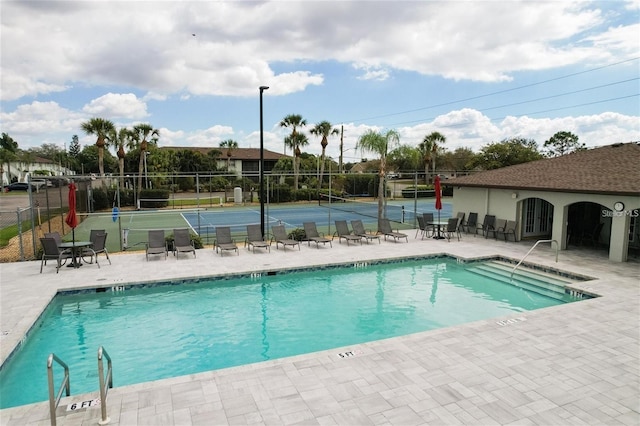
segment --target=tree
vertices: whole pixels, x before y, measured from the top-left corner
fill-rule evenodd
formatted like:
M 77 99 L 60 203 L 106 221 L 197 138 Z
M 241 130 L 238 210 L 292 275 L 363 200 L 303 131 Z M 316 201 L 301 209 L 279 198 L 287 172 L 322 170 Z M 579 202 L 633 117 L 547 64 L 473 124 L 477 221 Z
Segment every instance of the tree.
M 86 145 L 77 156 L 82 168 L 81 170 L 83 174 L 93 173 L 99 173 L 99 152 L 98 147 L 94 144 L 90 145 Z M 103 156 L 103 165 L 105 170 L 109 172 L 115 171 L 117 167 L 117 159 L 108 151 L 106 151 Z
M 294 161 L 294 184 L 295 190 L 298 190 L 299 163 L 300 151 L 297 141 L 309 143 L 306 137 L 298 137 L 297 128 L 307 125 L 305 118 L 304 120 L 301 115 L 291 114 L 286 116 L 280 123 L 280 127 L 292 127 L 292 132 L 289 137 L 284 139 L 285 152 L 286 154 L 286 147 L 291 146 L 293 150 L 296 161 Z
M 473 168 L 474 159 L 476 155 L 470 148 L 461 147 L 452 152 L 446 151 L 440 157 L 441 161 L 440 162 L 441 166 L 448 170 L 459 171 L 467 171 Z
M 7 163 L 7 184 L 11 184 L 11 175 L 10 162 L 14 161 L 19 157 L 17 156 L 18 150 L 18 143 L 6 133 L 3 132 L 1 136 L 0 143 L 0 187 L 3 183 L 2 178 L 4 175 L 4 163 Z
M 226 148 L 227 150 L 227 171 L 231 170 L 230 169 L 230 160 L 232 155 L 232 151 L 237 148 L 238 148 L 238 143 L 231 139 L 227 139 L 229 140 L 222 141 L 219 146 L 222 148 Z
M 432 162 L 432 173 L 436 172 L 435 171 L 435 167 L 436 157 L 438 153 L 439 144 L 443 144 L 446 142 L 446 138 L 440 132 L 435 131 L 425 136 L 422 142 L 418 146 L 422 154 L 425 170 L 425 183 L 429 183 L 429 163 Z
M 115 127 L 110 136 L 110 140 L 117 146 L 117 150 L 116 154 L 118 159 L 119 176 L 120 184 L 120 188 L 124 188 L 124 178 L 125 162 L 126 154 L 124 149 L 127 144 L 132 137 L 131 130 L 126 128 L 122 128 L 116 132 Z
M 78 156 L 80 153 L 81 149 L 79 141 L 78 135 L 73 135 L 72 139 L 69 145 L 67 158 L 70 160 L 71 166 L 67 163 L 67 168 L 71 168 L 77 172 L 78 170 Z
M 521 138 L 514 138 L 510 139 L 506 139 L 499 143 L 492 143 L 483 147 L 474 161 L 474 166 L 485 170 L 490 170 L 527 162 L 537 160 L 543 158 L 542 154 L 538 151 L 537 144 L 534 140 L 529 140 Z
M 301 133 L 296 132 L 286 137 L 284 141 L 286 146 L 290 146 L 295 154 L 294 163 L 294 189 L 298 190 L 299 183 L 300 165 L 300 158 L 302 153 L 300 147 L 308 145 L 309 142 L 307 136 Z
M 107 147 L 109 142 L 108 135 L 115 130 L 114 124 L 109 120 L 98 118 L 91 118 L 90 120 L 81 124 L 82 130 L 88 135 L 97 135 L 96 145 L 98 149 L 98 157 L 99 173 L 102 178 L 104 175 L 104 148 Z
M 331 135 L 338 135 L 339 133 L 338 129 L 332 127 L 331 123 L 327 121 L 323 121 L 318 123 L 314 128 L 310 130 L 310 133 L 317 136 L 322 136 L 321 143 L 322 150 L 321 157 L 321 165 L 318 186 L 318 190 L 320 190 L 322 183 L 324 171 L 325 159 L 325 154 L 326 148 L 328 144 L 328 137 Z
M 387 160 L 389 167 L 393 167 L 397 171 L 405 171 L 416 172 L 422 163 L 422 153 L 418 148 L 407 145 L 401 145 L 389 153 Z
M 570 132 L 565 131 L 561 131 L 554 134 L 549 140 L 545 141 L 543 147 L 548 150 L 547 155 L 553 157 L 561 156 L 573 152 L 587 149 L 584 143 L 579 143 L 578 136 Z
M 387 131 L 384 135 L 378 132 L 371 130 L 367 130 L 359 139 L 355 147 L 364 152 L 370 152 L 379 156 L 380 163 L 379 172 L 378 207 L 378 219 L 384 218 L 384 210 L 385 198 L 384 183 L 386 171 L 386 164 L 387 156 L 390 147 L 394 147 L 399 145 L 399 134 L 394 130 Z
M 144 172 L 145 156 L 146 158 L 149 143 L 156 145 L 159 135 L 159 131 L 155 129 L 149 124 L 145 123 L 141 123 L 134 126 L 132 131 L 130 133 L 130 141 L 139 148 L 140 152 L 139 163 L 139 169 L 137 195 L 139 200 L 142 188 L 142 177 Z M 151 141 L 146 139 L 151 138 Z

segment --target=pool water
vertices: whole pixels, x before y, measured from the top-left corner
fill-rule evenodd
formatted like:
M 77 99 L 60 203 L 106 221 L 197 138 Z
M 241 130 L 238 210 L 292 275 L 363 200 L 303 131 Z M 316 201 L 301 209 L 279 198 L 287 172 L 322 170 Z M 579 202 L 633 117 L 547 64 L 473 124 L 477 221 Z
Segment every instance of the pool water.
M 46 359 L 53 352 L 70 366 L 71 395 L 98 391 L 97 350 L 103 345 L 113 360 L 113 385 L 120 386 L 335 348 L 337 353 L 351 345 L 525 311 L 558 305 L 564 302 L 475 274 L 453 259 L 438 259 L 317 270 L 176 285 L 134 288 L 121 291 L 57 295 L 25 342 L 0 370 L 0 409 L 48 399 Z M 62 379 L 62 368 L 54 366 L 56 389 Z

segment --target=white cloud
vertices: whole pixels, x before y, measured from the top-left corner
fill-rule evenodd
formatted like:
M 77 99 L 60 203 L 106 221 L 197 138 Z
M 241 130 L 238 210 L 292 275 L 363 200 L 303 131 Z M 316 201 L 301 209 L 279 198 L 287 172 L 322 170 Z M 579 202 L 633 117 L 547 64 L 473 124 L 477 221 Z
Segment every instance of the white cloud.
M 100 116 L 109 117 L 113 119 L 123 117 L 131 119 L 141 119 L 149 116 L 145 102 L 137 98 L 137 96 L 131 93 L 125 94 L 119 94 L 109 93 L 93 100 L 88 104 L 83 107 L 83 111 L 87 114 L 95 116 Z

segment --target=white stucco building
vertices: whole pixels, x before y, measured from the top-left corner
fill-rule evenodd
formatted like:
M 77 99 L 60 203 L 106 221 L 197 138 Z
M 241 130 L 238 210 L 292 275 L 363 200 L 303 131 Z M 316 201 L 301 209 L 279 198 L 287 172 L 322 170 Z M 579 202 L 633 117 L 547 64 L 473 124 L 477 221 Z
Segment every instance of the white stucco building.
M 487 213 L 501 219 L 517 221 L 516 235 L 518 239 L 552 239 L 557 241 L 561 251 L 583 244 L 593 244 L 590 235 L 598 229 L 595 246 L 608 248 L 610 261 L 625 262 L 630 254 L 640 251 L 640 143 L 616 144 L 573 153 L 558 157 L 545 159 L 447 180 L 444 184 L 453 187 L 453 212 L 478 213 L 479 223 Z

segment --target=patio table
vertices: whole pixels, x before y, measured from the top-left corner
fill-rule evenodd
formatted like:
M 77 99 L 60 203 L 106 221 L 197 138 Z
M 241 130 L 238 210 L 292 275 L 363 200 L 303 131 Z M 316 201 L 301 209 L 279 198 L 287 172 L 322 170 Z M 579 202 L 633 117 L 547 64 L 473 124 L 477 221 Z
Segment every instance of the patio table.
M 445 237 L 441 235 L 441 226 L 447 226 L 448 224 L 448 220 L 434 220 L 436 221 L 432 221 L 428 222 L 428 225 L 435 226 L 437 227 L 437 235 L 432 236 L 435 239 L 445 239 Z
M 82 257 L 79 255 L 82 253 L 82 249 L 87 247 L 91 247 L 93 243 L 89 241 L 76 241 L 72 242 L 64 242 L 59 244 L 58 247 L 61 249 L 71 249 L 72 257 L 72 262 L 66 266 L 70 267 L 79 268 L 82 264 Z

